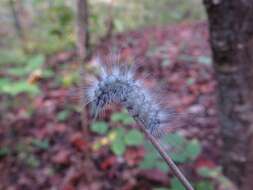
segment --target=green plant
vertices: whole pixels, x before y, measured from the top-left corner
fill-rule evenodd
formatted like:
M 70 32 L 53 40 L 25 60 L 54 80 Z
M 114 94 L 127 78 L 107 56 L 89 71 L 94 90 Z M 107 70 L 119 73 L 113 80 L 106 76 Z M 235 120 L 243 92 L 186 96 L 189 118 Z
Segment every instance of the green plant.
M 144 145 L 146 153 L 146 154 L 143 161 L 139 164 L 140 169 L 152 169 L 154 168 L 159 169 L 164 172 L 167 173 L 169 170 L 168 166 L 157 152 L 155 148 L 152 145 L 152 144 L 146 141 L 145 140 Z
M 30 84 L 27 82 L 26 81 L 12 82 L 8 80 L 1 80 L 0 83 L 3 85 L 0 88 L 0 92 L 13 96 L 15 96 L 21 93 L 27 93 L 33 95 L 34 95 L 38 94 L 39 90 L 37 86 L 32 84 Z
M 106 122 L 101 121 L 97 121 L 97 122 L 92 123 L 91 127 L 91 131 L 97 133 L 101 135 L 105 134 L 108 130 L 108 126 Z
M 0 53 L 0 68 L 1 66 L 16 65 L 22 65 L 26 62 L 27 58 L 27 56 L 24 52 L 19 49 L 8 49 L 4 50 L 1 50 Z
M 122 156 L 128 146 L 138 146 L 143 144 L 144 138 L 143 134 L 138 130 L 136 129 L 125 130 L 124 128 L 119 128 L 108 130 L 108 124 L 102 121 L 97 121 L 99 122 L 94 122 L 91 126 L 91 131 L 101 135 L 105 135 L 101 140 L 96 142 L 95 145 L 95 149 L 99 149 L 101 146 L 105 145 L 109 145 L 110 149 L 114 154 L 118 156 Z M 123 111 L 124 112 L 117 112 L 111 115 L 111 122 L 114 123 L 120 123 L 125 125 L 129 125 L 134 123 L 132 118 L 127 112 Z
M 115 137 L 116 138 L 112 139 L 110 146 L 111 151 L 115 154 L 115 155 L 120 156 L 124 154 L 126 148 L 126 144 L 123 139 L 124 139 L 125 130 L 122 128 L 118 128 L 113 131 L 115 133 Z
M 219 176 L 220 174 L 221 176 L 221 167 L 210 168 L 206 167 L 200 167 L 202 168 L 198 168 L 197 173 L 201 176 L 207 178 L 215 178 Z
M 183 186 L 177 178 L 173 177 L 171 180 L 171 186 L 170 190 L 185 190 L 184 186 Z
M 214 190 L 214 186 L 210 181 L 206 180 L 202 180 L 198 182 L 197 182 L 195 186 L 196 190 Z
M 188 140 L 186 138 L 179 134 L 175 133 L 171 133 L 167 135 L 162 139 L 162 143 L 169 146 L 170 151 L 171 149 L 170 153 L 169 153 L 174 161 L 180 163 L 184 163 L 184 162 L 193 160 L 199 155 L 201 151 L 201 147 L 200 143 L 196 139 Z
M 114 154 L 118 156 L 122 156 L 128 146 L 138 146 L 142 144 L 144 139 L 144 138 L 141 132 L 140 132 L 136 129 L 132 129 L 128 131 L 122 128 L 117 128 L 109 131 L 106 136 L 99 140 L 101 141 L 95 141 L 95 149 L 99 149 L 101 146 L 105 145 L 109 145 L 110 149 Z M 97 132 L 99 134 L 103 134 L 106 132 L 105 130 L 106 123 L 104 123 L 100 122 L 93 127 L 92 131 L 95 132 Z M 104 129 L 102 129 L 102 132 L 100 127 L 104 128 Z
M 132 129 L 126 132 L 125 129 L 121 128 L 117 128 L 119 129 L 115 129 L 114 131 L 116 135 L 116 137 L 112 140 L 110 148 L 114 154 L 119 156 L 123 155 L 127 146 L 138 146 L 142 144 L 144 139 L 144 138 L 141 132 L 136 129 Z
M 11 65 L 5 69 L 6 73 L 11 77 L 7 78 L 0 79 L 0 92 L 13 96 L 15 96 L 21 93 L 26 93 L 30 95 L 34 95 L 38 94 L 40 90 L 39 89 L 37 85 L 29 81 L 30 79 L 36 75 L 38 77 L 47 77 L 51 75 L 51 74 L 50 70 L 46 69 L 42 69 L 43 66 L 45 61 L 45 57 L 41 54 L 37 54 L 32 56 L 26 56 L 21 53 L 22 54 L 16 54 L 21 57 L 22 57 L 22 59 L 19 63 L 15 60 L 10 58 L 12 56 L 9 56 L 7 52 L 5 57 L 10 57 L 5 59 L 6 63 L 7 64 Z

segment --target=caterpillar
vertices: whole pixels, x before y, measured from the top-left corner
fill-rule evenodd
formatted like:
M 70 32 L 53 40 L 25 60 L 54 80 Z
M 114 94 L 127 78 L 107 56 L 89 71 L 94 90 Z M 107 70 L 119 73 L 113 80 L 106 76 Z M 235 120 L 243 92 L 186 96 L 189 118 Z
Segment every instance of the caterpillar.
M 90 85 L 85 91 L 84 96 L 85 102 L 90 103 L 91 105 L 92 114 L 95 118 L 107 104 L 116 103 L 120 104 L 127 109 L 130 115 L 134 118 L 136 122 L 142 124 L 149 133 L 156 137 L 160 137 L 163 134 L 166 124 L 169 120 L 171 113 L 170 109 L 163 107 L 159 102 L 156 94 L 152 93 L 149 89 L 144 86 L 143 82 L 136 77 L 136 72 L 137 68 L 132 65 L 122 63 L 115 59 L 110 59 L 111 63 L 109 65 L 102 64 L 100 59 L 97 59 L 100 71 L 97 78 Z
M 146 135 L 169 166 L 174 174 L 182 183 L 187 190 L 193 190 L 193 188 L 189 182 L 177 167 L 173 161 L 168 155 L 166 151 L 156 139 L 156 138 L 161 136 L 164 132 L 164 128 L 168 122 L 168 119 L 170 119 L 171 113 L 159 103 L 157 101 L 154 94 L 146 88 L 141 80 L 137 80 L 135 76 L 136 72 L 135 68 L 125 64 L 121 64 L 111 58 L 111 63 L 112 67 L 107 67 L 100 63 L 100 72 L 98 78 L 89 86 L 85 92 L 84 100 L 86 100 L 86 103 L 90 103 L 92 108 L 92 115 L 96 118 L 97 114 L 101 112 L 105 106 L 114 103 L 118 103 L 125 107 L 133 118 L 139 123 L 143 125 L 144 131 Z

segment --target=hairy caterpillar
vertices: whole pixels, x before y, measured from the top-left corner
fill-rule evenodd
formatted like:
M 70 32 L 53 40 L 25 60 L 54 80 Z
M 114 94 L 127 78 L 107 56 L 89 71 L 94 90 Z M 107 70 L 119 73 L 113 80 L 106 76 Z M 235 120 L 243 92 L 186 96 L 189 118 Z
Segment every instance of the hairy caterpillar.
M 132 66 L 126 64 L 120 63 L 115 59 L 111 59 L 111 67 L 99 63 L 100 71 L 98 78 L 94 81 L 92 83 L 85 93 L 86 101 L 87 103 L 91 103 L 92 111 L 93 115 L 96 117 L 99 112 L 107 105 L 111 103 L 118 103 L 122 105 L 127 109 L 130 114 L 136 121 L 144 126 L 147 131 L 154 136 L 157 137 L 161 136 L 164 128 L 170 117 L 170 113 L 169 109 L 166 109 L 161 106 L 156 97 L 150 90 L 146 89 L 141 81 L 136 79 L 135 75 L 136 69 Z
M 141 129 L 145 133 L 147 137 L 167 163 L 174 174 L 182 183 L 187 190 L 193 190 L 193 188 L 189 182 L 177 167 L 173 161 L 168 155 L 165 150 L 161 145 L 156 139 L 155 137 L 160 137 L 163 133 L 165 125 L 169 120 L 171 115 L 168 109 L 164 109 L 157 101 L 153 94 L 149 90 L 144 87 L 143 83 L 135 78 L 135 69 L 125 64 L 120 64 L 115 60 L 111 59 L 112 63 L 111 62 L 112 67 L 106 67 L 100 63 L 100 73 L 98 77 L 85 92 L 86 103 L 91 103 L 93 115 L 96 117 L 99 112 L 107 105 L 111 103 L 118 103 L 124 106 L 136 121 L 142 125 Z

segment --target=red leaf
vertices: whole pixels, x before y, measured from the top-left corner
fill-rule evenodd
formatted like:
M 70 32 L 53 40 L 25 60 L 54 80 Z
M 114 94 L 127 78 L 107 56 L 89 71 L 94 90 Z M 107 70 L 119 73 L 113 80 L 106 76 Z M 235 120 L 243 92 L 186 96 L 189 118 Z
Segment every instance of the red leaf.
M 103 170 L 107 170 L 112 167 L 115 163 L 116 161 L 116 157 L 115 156 L 111 156 L 105 159 L 105 160 L 100 163 L 100 168 Z
M 145 153 L 144 149 L 138 148 L 128 148 L 125 153 L 125 156 L 124 156 L 129 166 L 132 166 L 138 164 L 143 158 L 145 154 Z
M 80 133 L 76 133 L 72 135 L 70 140 L 72 145 L 79 151 L 83 151 L 88 147 L 88 143 L 84 140 L 82 134 Z
M 196 160 L 195 165 L 195 167 L 196 169 L 204 167 L 210 168 L 214 168 L 218 166 L 212 161 L 202 157 L 200 157 Z

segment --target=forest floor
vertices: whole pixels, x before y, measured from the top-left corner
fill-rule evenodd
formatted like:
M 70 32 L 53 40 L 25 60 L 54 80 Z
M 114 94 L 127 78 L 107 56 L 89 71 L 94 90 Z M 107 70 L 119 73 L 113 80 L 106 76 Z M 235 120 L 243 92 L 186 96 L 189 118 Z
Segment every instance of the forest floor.
M 18 109 L 8 110 L 1 114 L 0 129 L 0 145 L 7 148 L 5 153 L 2 149 L 0 160 L 0 189 L 12 190 L 17 189 L 33 190 L 38 189 L 61 189 L 65 190 L 84 189 L 92 190 L 103 189 L 122 189 L 126 190 L 137 189 L 143 189 L 147 190 L 160 185 L 168 184 L 169 177 L 156 171 L 142 171 L 136 166 L 143 156 L 143 148 L 129 148 L 120 160 L 107 149 L 95 152 L 90 149 L 95 137 L 91 132 L 89 137 L 83 138 L 84 130 L 81 126 L 80 113 L 72 108 L 67 118 L 62 121 L 59 117 L 59 113 L 72 106 L 70 101 L 66 101 L 69 89 L 61 86 L 52 85 L 50 80 L 40 80 L 39 84 L 43 93 L 31 100 L 23 99 L 22 95 L 15 97 L 16 101 L 21 101 L 22 105 Z M 123 59 L 129 61 L 136 60 L 139 65 L 140 76 L 148 72 L 147 84 L 154 82 L 160 85 L 166 94 L 167 104 L 184 116 L 176 122 L 176 130 L 189 138 L 195 138 L 199 139 L 203 147 L 202 153 L 190 167 L 197 167 L 201 165 L 219 165 L 219 149 L 221 142 L 218 132 L 218 127 L 215 97 L 216 95 L 216 86 L 208 41 L 208 35 L 207 24 L 203 22 L 193 24 L 188 23 L 160 28 L 147 28 L 115 35 L 109 40 L 100 45 L 96 50 L 102 54 L 106 54 L 111 50 L 117 49 Z M 62 65 L 70 65 L 74 67 L 78 67 L 74 52 L 62 52 L 47 58 L 47 67 L 53 69 L 58 77 L 62 74 Z M 30 111 L 24 106 L 32 104 L 33 110 L 31 114 L 26 114 Z M 37 141 L 33 139 L 38 139 L 44 141 Z M 0 101 L 4 101 L 3 96 Z

